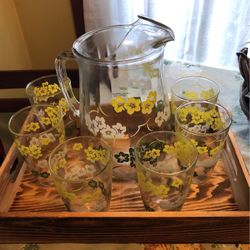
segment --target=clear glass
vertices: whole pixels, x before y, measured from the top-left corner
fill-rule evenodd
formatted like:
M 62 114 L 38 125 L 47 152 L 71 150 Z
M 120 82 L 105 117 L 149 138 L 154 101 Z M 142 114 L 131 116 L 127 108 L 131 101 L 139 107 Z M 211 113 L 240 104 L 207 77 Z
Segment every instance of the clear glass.
M 27 164 L 27 166 L 36 181 L 37 185 L 51 185 L 52 183 L 50 178 L 50 174 L 48 170 L 48 158 L 51 151 L 60 143 L 64 141 L 65 137 L 65 132 L 63 120 L 63 116 L 61 110 L 54 106 L 49 104 L 36 104 L 23 108 L 12 115 L 9 121 L 8 127 L 14 139 L 17 148 Z
M 197 150 L 190 140 L 177 133 L 169 131 L 161 131 L 159 132 L 153 132 L 143 136 L 137 143 L 135 148 L 136 166 L 138 181 L 143 202 L 146 210 L 151 211 L 180 210 L 182 207 L 189 190 L 193 175 L 198 155 Z
M 72 52 L 65 52 L 59 55 L 56 60 L 56 68 L 59 81 L 66 98 L 69 101 L 69 105 L 80 118 L 81 134 L 85 136 L 87 131 L 94 136 L 100 136 L 106 140 L 112 147 L 113 153 L 114 176 L 124 179 L 136 177 L 134 154 L 134 146 L 136 141 L 143 135 L 151 131 L 167 129 L 170 113 L 170 106 L 166 93 L 164 92 L 162 75 L 163 69 L 163 57 L 165 44 L 169 41 L 173 39 L 173 34 L 170 28 L 157 25 L 153 23 L 144 24 L 140 23 L 136 26 L 130 25 L 122 25 L 106 27 L 89 32 L 80 37 L 74 42 Z M 63 80 L 66 76 L 65 61 L 74 58 L 77 62 L 79 67 L 80 81 L 80 110 L 75 109 L 75 105 L 70 95 L 65 89 Z M 157 46 L 154 45 L 159 42 Z
M 175 82 L 171 88 L 171 110 L 173 114 L 174 114 L 177 107 L 186 102 L 193 101 L 207 101 L 215 103 L 217 102 L 218 96 L 220 91 L 219 87 L 217 83 L 207 78 L 199 76 L 187 76 L 189 77 L 184 77 L 179 79 Z
M 66 137 L 72 137 L 76 135 L 76 122 L 71 111 L 67 102 L 61 90 L 56 74 L 52 75 L 46 75 L 35 79 L 28 83 L 25 90 L 31 104 L 38 104 L 47 103 L 55 105 L 61 108 L 64 116 L 64 120 L 66 135 Z M 70 80 L 68 77 L 66 85 L 70 85 Z
M 50 172 L 53 178 L 56 188 L 62 199 L 66 207 L 70 211 L 107 211 L 109 207 L 111 197 L 112 181 L 111 154 L 111 149 L 107 143 L 100 138 L 84 136 L 76 137 L 67 140 L 52 151 L 49 160 Z
M 201 173 L 205 172 L 214 167 L 219 159 L 232 122 L 231 116 L 225 107 L 210 102 L 202 101 L 197 102 L 193 102 L 185 103 L 178 107 L 175 114 L 175 125 L 176 131 L 180 132 L 190 139 L 191 139 L 198 151 L 199 155 L 197 163 L 197 167 L 196 171 Z

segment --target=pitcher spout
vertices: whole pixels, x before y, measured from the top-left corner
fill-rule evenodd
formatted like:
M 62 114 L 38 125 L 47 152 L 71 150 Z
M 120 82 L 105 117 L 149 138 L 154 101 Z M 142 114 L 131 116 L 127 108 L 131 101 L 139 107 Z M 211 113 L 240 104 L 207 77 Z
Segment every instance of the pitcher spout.
M 166 25 L 151 18 L 147 17 L 143 15 L 138 15 L 139 20 L 145 21 L 151 25 L 152 25 L 158 28 L 163 31 L 162 33 L 158 34 L 158 38 L 156 35 L 155 39 L 156 40 L 152 42 L 152 48 L 158 48 L 162 46 L 165 46 L 167 42 L 172 41 L 174 41 L 175 37 L 174 33 L 172 29 Z

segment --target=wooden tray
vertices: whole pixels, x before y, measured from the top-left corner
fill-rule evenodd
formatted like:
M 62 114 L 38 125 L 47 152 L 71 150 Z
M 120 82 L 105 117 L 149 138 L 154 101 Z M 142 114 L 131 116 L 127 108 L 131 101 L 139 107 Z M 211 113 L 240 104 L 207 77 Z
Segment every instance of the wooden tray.
M 26 166 L 20 160 L 15 145 L 12 146 L 5 160 L 0 168 L 0 243 L 57 243 L 61 242 L 88 243 L 249 243 L 249 200 L 250 182 L 248 172 L 232 133 L 230 132 L 221 160 L 217 164 L 214 170 L 208 173 L 206 178 L 195 177 L 182 211 L 170 212 L 145 212 L 136 181 L 122 182 L 114 181 L 111 204 L 109 212 L 67 212 L 61 200 L 53 187 L 43 188 L 36 186 L 33 182 L 32 176 L 26 171 Z

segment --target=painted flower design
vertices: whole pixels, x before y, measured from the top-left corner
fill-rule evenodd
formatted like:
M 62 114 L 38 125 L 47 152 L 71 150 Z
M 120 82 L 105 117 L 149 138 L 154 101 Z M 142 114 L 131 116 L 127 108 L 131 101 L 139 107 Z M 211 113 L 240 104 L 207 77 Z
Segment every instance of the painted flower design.
M 43 160 L 38 160 L 37 163 L 37 167 L 41 170 L 39 171 L 43 171 L 46 170 L 47 172 L 48 166 L 48 161 L 45 159 L 41 159 Z
M 112 126 L 112 127 L 116 132 L 116 137 L 124 137 L 126 131 L 126 127 L 124 125 L 123 127 L 121 123 L 117 123 L 117 124 Z
M 107 125 L 106 126 L 105 119 L 102 117 L 96 116 L 94 120 L 92 122 L 94 126 L 94 128 L 96 131 L 97 132 L 98 132 L 103 129 L 105 129 Z
M 207 146 L 198 146 L 196 147 L 199 154 L 203 154 L 208 152 L 208 150 Z
M 115 129 L 112 128 L 108 125 L 100 131 L 103 137 L 107 139 L 112 139 L 116 136 L 116 132 Z
M 154 107 L 154 102 L 153 102 L 149 99 L 147 99 L 147 100 L 141 103 L 142 113 L 145 114 L 150 114 L 152 111 Z
M 155 91 L 150 91 L 147 97 L 147 100 L 152 101 L 150 102 L 156 103 L 157 99 L 157 92 Z
M 201 91 L 201 94 L 200 94 L 203 99 L 206 100 L 207 100 L 215 96 L 214 88 L 213 90 L 212 88 L 210 89 L 205 91 Z
M 49 135 L 46 133 L 39 136 L 39 141 L 41 144 L 41 145 L 45 146 L 49 144 L 53 141 L 55 141 L 55 139 L 53 135 L 54 134 L 49 133 L 51 134 Z
M 88 146 L 88 148 L 84 150 L 85 154 L 86 154 L 87 160 L 92 161 L 90 162 L 94 162 L 96 159 L 96 151 L 92 146 Z
M 155 122 L 160 128 L 165 120 L 165 116 L 164 112 L 160 111 L 156 113 L 158 114 L 157 115 L 155 119 Z
M 198 130 L 202 129 L 202 132 L 206 132 L 207 130 L 211 129 L 214 131 L 218 131 L 224 128 L 225 128 L 225 123 L 221 118 L 219 115 L 218 111 L 214 109 L 210 110 L 206 110 L 206 109 L 202 107 L 197 107 L 192 106 L 188 107 L 185 107 L 179 110 L 178 115 L 179 120 L 183 123 L 183 126 L 187 126 L 188 130 L 194 129 L 195 126 Z
M 25 129 L 24 128 L 25 132 L 29 132 L 34 131 L 34 132 L 40 129 L 40 126 L 38 122 L 33 122 L 26 124 Z
M 128 98 L 128 99 L 124 105 L 125 108 L 128 114 L 131 115 L 135 112 L 139 112 L 141 108 L 140 107 L 140 99 L 138 99 L 131 97 L 132 98 Z
M 34 137 L 33 136 L 29 142 L 29 145 L 41 145 L 40 140 L 38 138 Z
M 172 187 L 179 188 L 183 185 L 183 181 L 179 178 L 176 178 L 172 180 L 171 185 Z
M 88 128 L 88 129 L 95 137 L 97 135 L 98 131 L 95 130 L 95 127 L 89 115 L 85 115 L 85 123 Z
M 191 100 L 198 100 L 199 98 L 199 94 L 197 92 L 191 91 L 184 91 L 183 96 Z
M 125 109 L 124 105 L 126 101 L 123 97 L 119 96 L 117 96 L 113 99 L 112 99 L 111 103 L 114 108 L 114 110 L 118 113 L 119 113 L 125 110 Z
M 155 159 L 160 156 L 160 150 L 158 149 L 154 149 L 146 151 L 144 155 L 144 159 Z
M 60 86 L 59 88 L 58 84 L 54 83 L 51 84 L 47 81 L 40 84 L 43 86 L 37 87 L 34 88 L 34 93 L 37 97 L 46 96 L 52 95 L 60 91 Z
M 30 156 L 31 156 L 35 159 L 40 159 L 38 158 L 42 157 L 42 148 L 38 145 L 34 144 L 34 145 L 29 146 Z
M 209 153 L 211 157 L 215 155 L 219 152 L 220 152 L 224 144 L 222 141 L 219 146 L 216 147 L 211 149 L 209 152 Z
M 92 165 L 86 165 L 85 168 L 84 168 L 80 166 L 76 165 L 69 169 L 66 169 L 65 172 L 64 178 L 75 181 L 79 180 L 83 177 L 88 177 L 92 175 L 95 171 L 94 166 Z M 91 172 L 89 171 L 90 169 L 91 171 Z
M 119 153 L 114 155 L 114 156 L 116 159 L 118 163 L 128 162 L 129 160 L 129 154 L 123 152 L 119 152 Z
M 74 143 L 73 148 L 73 150 L 77 151 L 81 151 L 79 150 L 83 149 L 83 147 L 81 143 Z
M 40 122 L 41 120 L 41 123 L 47 126 L 51 124 L 51 121 L 49 117 L 41 117 Z
M 30 148 L 26 146 L 22 145 L 20 145 L 19 147 L 18 145 L 19 152 L 20 150 L 21 155 L 26 156 L 28 156 L 30 153 Z
M 91 161 L 92 162 L 99 161 L 103 164 L 105 165 L 107 164 L 109 159 L 107 157 L 107 152 L 106 150 L 101 148 L 97 149 L 96 149 L 91 146 L 88 147 L 88 148 L 84 150 L 84 152 L 86 156 L 87 160 Z
M 65 98 L 61 98 L 58 103 L 58 105 L 61 109 L 64 114 L 68 112 L 69 110 L 69 106 Z
M 163 149 L 163 153 L 164 152 L 167 154 L 172 154 L 176 151 L 175 150 L 174 146 L 166 144 Z

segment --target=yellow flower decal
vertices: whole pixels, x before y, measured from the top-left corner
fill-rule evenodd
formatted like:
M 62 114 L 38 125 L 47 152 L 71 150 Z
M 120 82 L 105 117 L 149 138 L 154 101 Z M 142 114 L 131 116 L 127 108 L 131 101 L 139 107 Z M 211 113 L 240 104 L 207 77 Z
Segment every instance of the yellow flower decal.
M 58 105 L 62 110 L 63 113 L 67 113 L 65 112 L 69 111 L 69 107 L 67 102 L 65 98 L 61 98 L 58 104 Z
M 182 186 L 183 184 L 183 182 L 180 178 L 176 178 L 172 180 L 171 186 L 174 187 L 178 188 Z
M 199 98 L 199 94 L 193 91 L 186 91 L 183 93 L 184 97 L 186 97 L 187 99 L 194 100 L 198 100 Z
M 190 140 L 193 145 L 196 146 L 198 145 L 198 142 L 193 139 Z
M 191 106 L 189 107 L 185 107 L 180 109 L 178 113 L 178 118 L 182 123 L 187 125 L 190 127 L 192 127 L 196 125 L 209 125 L 210 127 L 213 131 L 217 131 L 225 128 L 225 122 L 220 118 L 219 113 L 215 109 L 207 110 L 199 110 L 199 108 L 197 107 Z
M 36 97 L 40 97 L 52 95 L 58 92 L 59 90 L 60 92 L 60 88 L 57 83 L 50 84 L 47 82 L 43 82 L 42 85 L 43 86 L 37 87 L 34 88 L 34 93 Z
M 58 92 L 59 90 L 60 92 L 60 86 L 59 88 L 58 84 L 54 83 L 55 84 L 49 84 L 48 87 L 48 92 L 52 94 L 54 94 Z
M 213 90 L 212 88 L 210 89 L 205 91 L 201 91 L 201 94 L 200 94 L 203 100 L 207 100 L 215 96 L 214 88 Z
M 52 124 L 52 126 L 53 126 L 57 125 L 59 121 L 58 108 L 56 107 L 47 107 L 45 110 L 45 111 L 50 119 Z
M 128 114 L 131 115 L 135 112 L 141 111 L 140 110 L 140 100 L 138 99 L 136 99 L 132 97 L 131 99 L 130 97 L 124 105 L 125 109 L 126 109 Z
M 207 146 L 197 146 L 197 150 L 199 154 L 203 154 L 208 152 L 208 150 Z
M 87 160 L 91 161 L 92 162 L 99 161 L 103 164 L 106 165 L 108 163 L 107 152 L 105 149 L 95 149 L 91 146 L 88 147 L 88 148 L 84 150 L 85 154 L 86 154 Z
M 170 190 L 170 188 L 168 186 L 160 185 L 159 186 L 155 185 L 150 181 L 146 179 L 145 175 L 141 172 L 138 172 L 138 180 L 140 184 L 140 185 L 145 192 L 150 192 L 157 196 L 162 198 L 166 198 Z
M 27 123 L 24 130 L 25 132 L 29 132 L 34 131 L 34 132 L 38 130 L 39 128 L 40 130 L 40 126 L 38 122 L 32 122 L 28 124 Z
M 51 139 L 50 138 L 47 134 L 43 134 L 39 136 L 39 140 L 42 145 L 49 145 L 47 144 L 51 143 Z
M 150 91 L 147 97 L 147 100 L 149 100 L 154 103 L 157 101 L 157 92 L 155 91 Z
M 96 150 L 92 148 L 94 147 L 89 146 L 88 148 L 84 150 L 85 154 L 86 154 L 87 160 L 91 161 L 95 161 L 95 157 L 96 157 L 95 152 Z
M 220 130 L 224 128 L 225 128 L 225 123 L 219 118 L 215 118 L 214 120 L 214 124 L 211 125 L 211 128 L 216 131 L 216 130 Z
M 124 105 L 126 101 L 123 97 L 119 96 L 115 96 L 117 97 L 111 101 L 112 106 L 113 106 L 115 111 L 118 113 L 119 113 L 125 110 Z
M 151 149 L 153 150 L 146 151 L 144 157 L 144 159 L 151 159 L 149 158 L 155 159 L 160 156 L 160 150 L 158 149 Z
M 168 145 L 166 144 L 163 149 L 163 153 L 164 152 L 167 154 L 172 154 L 176 151 L 175 150 L 174 146 L 170 145 Z
M 30 156 L 31 156 L 36 159 L 40 159 L 38 158 L 42 157 L 42 149 L 39 145 L 33 144 L 34 145 L 30 145 L 29 148 L 30 152 Z
M 73 150 L 77 151 L 81 151 L 79 150 L 83 149 L 83 147 L 81 143 L 75 143 L 73 146 Z
M 210 150 L 209 154 L 211 155 L 209 156 L 214 156 L 216 154 L 220 151 L 221 151 L 224 145 L 224 142 L 220 142 L 220 144 L 216 147 Z
M 141 106 L 142 108 L 142 113 L 145 114 L 150 114 L 152 112 L 154 105 L 154 103 L 148 99 L 146 101 L 142 102 Z
M 58 168 L 63 168 L 66 164 L 67 163 L 66 159 L 63 158 L 59 160 L 58 164 Z
M 19 145 L 18 148 L 21 154 L 21 155 L 26 156 L 30 154 L 30 150 L 29 147 L 23 145 Z
M 198 125 L 199 124 L 203 122 L 203 120 L 200 113 L 197 112 L 192 114 L 192 118 L 191 123 Z
M 155 91 L 150 91 L 145 101 L 141 102 L 140 98 L 138 97 L 131 97 L 126 100 L 126 99 L 120 96 L 117 96 L 113 99 L 112 99 L 111 103 L 115 111 L 118 113 L 125 111 L 130 115 L 131 115 L 135 112 L 139 112 L 141 109 L 143 114 L 150 114 L 152 111 L 157 100 L 157 92 Z
M 47 117 L 41 117 L 40 121 L 41 121 L 42 124 L 47 125 L 47 126 L 51 124 L 51 120 Z

